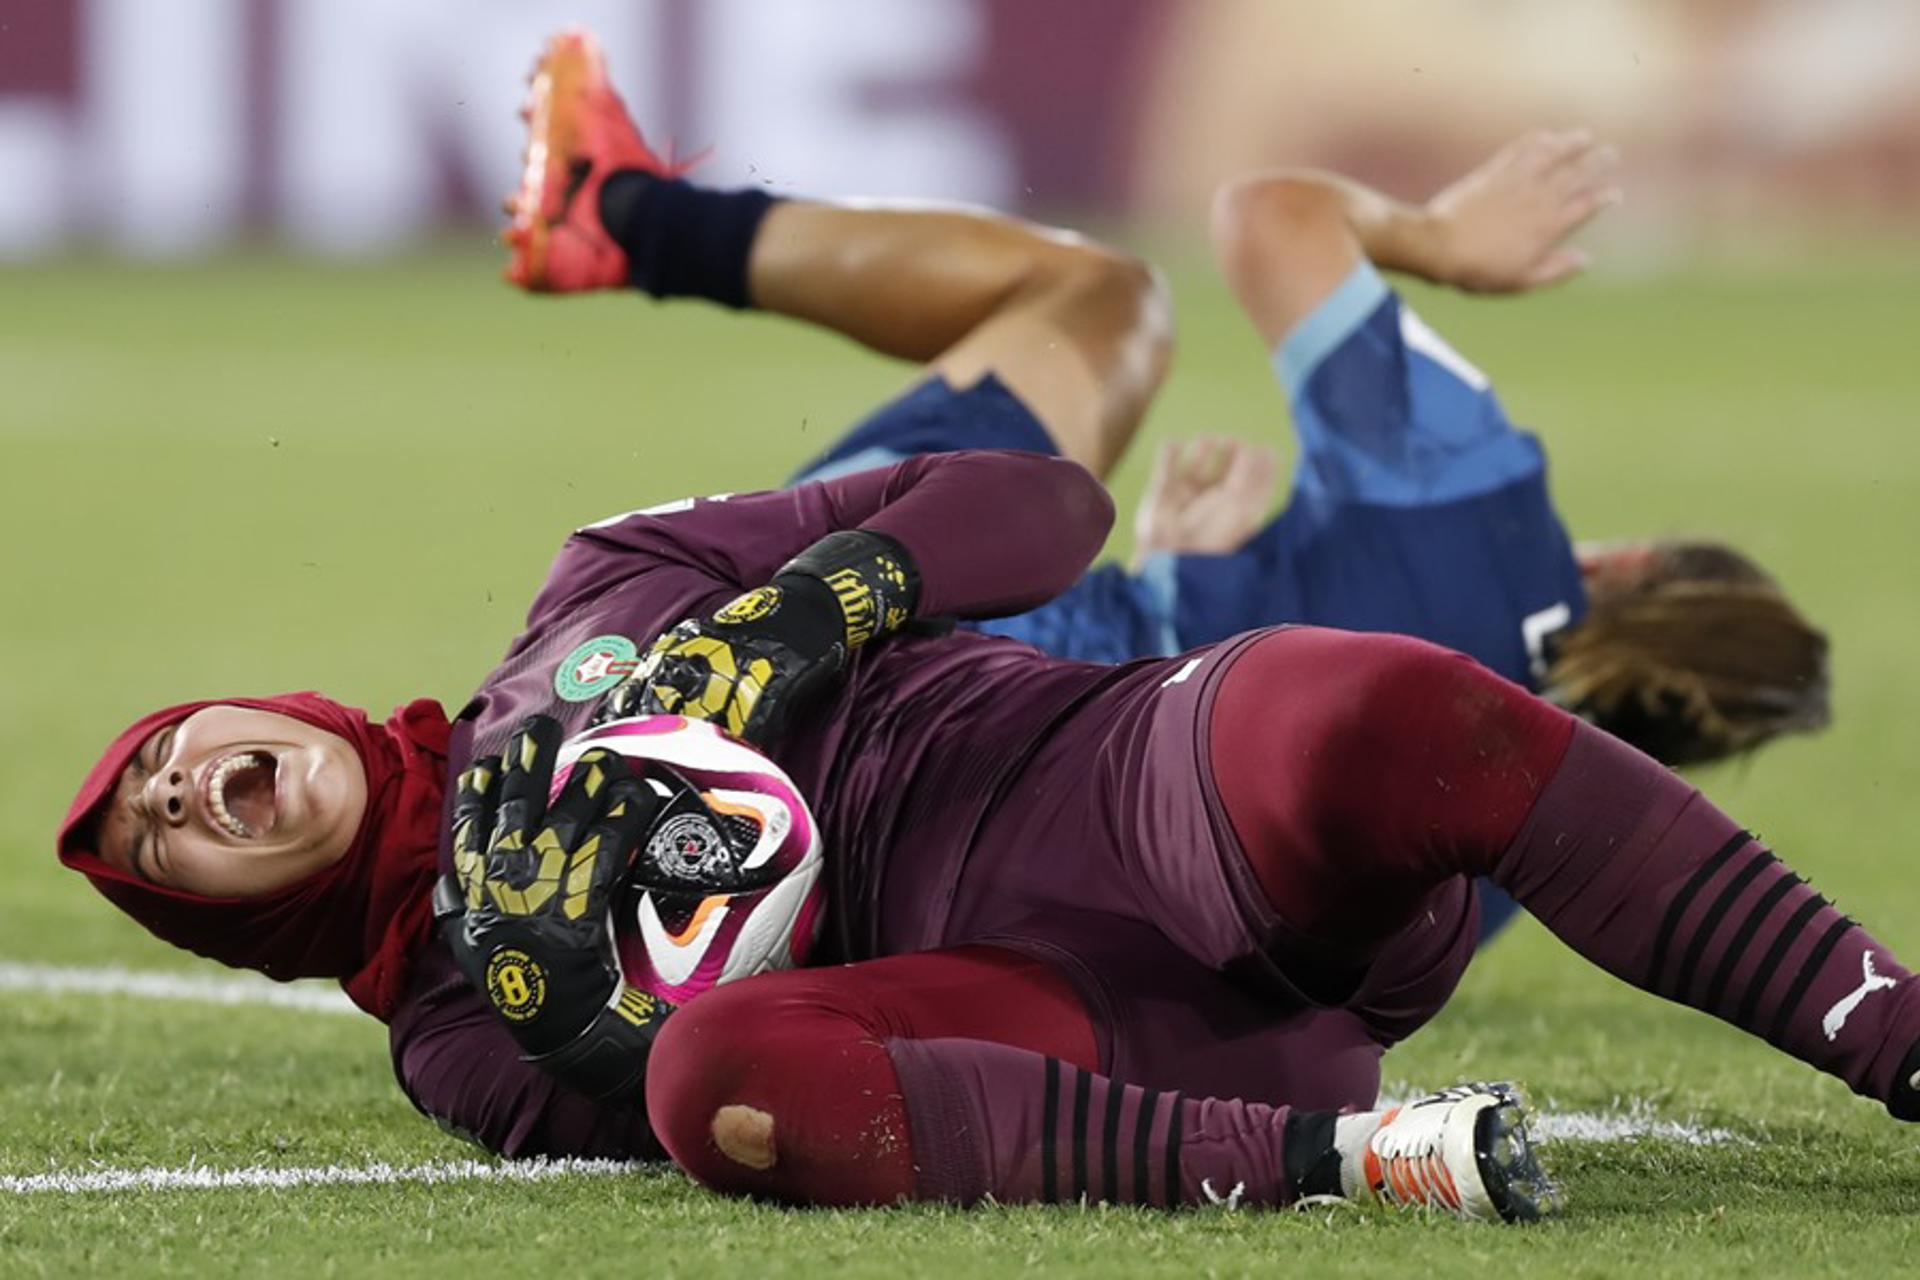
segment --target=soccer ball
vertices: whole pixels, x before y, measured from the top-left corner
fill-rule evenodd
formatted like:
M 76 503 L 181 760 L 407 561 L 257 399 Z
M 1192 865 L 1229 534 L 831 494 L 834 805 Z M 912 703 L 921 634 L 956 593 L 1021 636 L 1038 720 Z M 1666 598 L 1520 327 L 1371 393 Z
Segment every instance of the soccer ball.
M 708 723 L 668 714 L 622 719 L 582 732 L 562 746 L 552 791 L 557 796 L 581 753 L 601 747 L 636 761 L 664 761 L 700 792 L 706 810 L 669 813 L 639 851 L 612 905 L 615 949 L 628 985 L 678 1006 L 719 983 L 803 964 L 817 936 L 824 904 L 823 859 L 817 825 L 795 785 L 774 762 Z

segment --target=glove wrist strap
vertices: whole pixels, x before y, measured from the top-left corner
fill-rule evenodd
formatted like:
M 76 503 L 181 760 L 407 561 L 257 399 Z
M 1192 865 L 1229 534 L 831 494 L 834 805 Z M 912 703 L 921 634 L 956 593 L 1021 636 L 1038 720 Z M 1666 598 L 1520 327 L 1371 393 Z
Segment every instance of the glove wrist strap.
M 921 589 L 918 568 L 902 544 L 888 535 L 868 530 L 843 530 L 823 537 L 782 567 L 773 581 L 798 576 L 825 584 L 837 603 L 844 628 L 844 642 L 849 650 L 899 630 L 913 617 Z
M 544 1053 L 523 1055 L 523 1060 L 546 1071 L 576 1091 L 595 1100 L 628 1103 L 639 1102 L 648 1056 L 668 1006 L 633 988 L 623 985 L 616 1001 L 600 1011 L 577 1037 L 556 1049 Z

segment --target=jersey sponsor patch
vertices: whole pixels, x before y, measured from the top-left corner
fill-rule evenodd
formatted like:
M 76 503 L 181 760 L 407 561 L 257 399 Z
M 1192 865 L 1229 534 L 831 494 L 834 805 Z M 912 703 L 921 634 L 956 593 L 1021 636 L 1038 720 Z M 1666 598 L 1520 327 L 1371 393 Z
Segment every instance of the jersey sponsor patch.
M 554 688 L 559 697 L 570 702 L 584 702 L 605 693 L 632 674 L 638 665 L 638 650 L 633 641 L 622 635 L 610 634 L 593 637 L 578 646 L 562 659 L 554 674 Z

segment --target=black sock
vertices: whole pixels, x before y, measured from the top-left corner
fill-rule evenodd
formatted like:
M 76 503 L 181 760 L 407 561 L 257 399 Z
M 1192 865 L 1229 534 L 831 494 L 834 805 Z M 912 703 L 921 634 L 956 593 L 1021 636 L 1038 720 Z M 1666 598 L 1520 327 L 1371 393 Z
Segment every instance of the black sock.
M 1336 1113 L 1329 1111 L 1307 1111 L 1294 1109 L 1285 1121 L 1283 1156 L 1284 1171 L 1297 1199 L 1326 1195 L 1342 1195 L 1341 1158 L 1334 1141 Z
M 656 298 L 688 296 L 705 298 L 737 310 L 752 306 L 748 288 L 748 258 L 761 221 L 777 198 L 757 189 L 723 192 L 697 187 L 681 179 L 662 178 L 633 169 L 610 174 L 598 197 L 602 225 L 627 254 L 632 285 Z

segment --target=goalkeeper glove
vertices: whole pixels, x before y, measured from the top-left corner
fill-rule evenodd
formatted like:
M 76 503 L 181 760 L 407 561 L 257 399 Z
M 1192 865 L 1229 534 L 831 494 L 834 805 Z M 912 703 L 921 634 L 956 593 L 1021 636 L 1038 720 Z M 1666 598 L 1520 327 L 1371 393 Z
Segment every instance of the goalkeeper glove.
M 563 734 L 559 723 L 543 715 L 525 719 L 508 745 L 504 767 L 498 757 L 480 757 L 460 776 L 453 815 L 454 882 L 442 881 L 435 894 L 436 918 L 459 964 L 522 1047 L 526 1059 L 595 1099 L 637 1100 L 651 1043 L 672 1006 L 624 984 L 615 954 L 610 924 L 610 900 L 661 804 L 656 792 L 631 776 L 625 759 L 607 751 L 588 751 L 578 759 L 564 788 L 549 807 L 547 799 Z
M 654 642 L 632 677 L 608 696 L 595 722 L 646 714 L 676 714 L 709 721 L 757 747 L 776 741 L 810 700 L 832 683 L 855 648 L 901 629 L 912 617 L 919 591 L 918 573 L 905 549 L 887 535 L 853 529 L 826 536 L 784 566 L 768 584 L 738 596 L 706 619 L 685 619 Z

